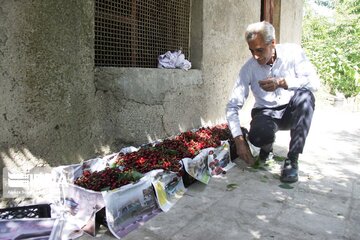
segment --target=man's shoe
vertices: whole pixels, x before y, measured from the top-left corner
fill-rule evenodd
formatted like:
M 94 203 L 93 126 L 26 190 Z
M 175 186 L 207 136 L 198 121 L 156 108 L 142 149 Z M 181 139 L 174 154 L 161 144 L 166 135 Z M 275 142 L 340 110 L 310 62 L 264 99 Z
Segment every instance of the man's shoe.
M 293 183 L 298 181 L 298 164 L 297 160 L 294 160 L 286 159 L 284 163 L 284 165 L 281 172 L 280 181 L 286 183 Z
M 268 152 L 264 151 L 266 150 L 260 149 L 259 158 L 260 161 L 262 162 L 266 162 L 268 160 L 272 159 L 273 155 L 272 150 L 271 150 Z

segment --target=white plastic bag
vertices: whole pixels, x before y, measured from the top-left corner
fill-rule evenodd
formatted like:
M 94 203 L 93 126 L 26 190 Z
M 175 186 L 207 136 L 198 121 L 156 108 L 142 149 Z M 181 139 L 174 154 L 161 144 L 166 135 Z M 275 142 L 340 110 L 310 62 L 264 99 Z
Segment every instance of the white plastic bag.
M 166 68 L 173 69 L 178 68 L 182 69 L 187 70 L 191 69 L 191 62 L 185 59 L 185 55 L 181 53 L 181 50 L 180 50 L 172 52 L 168 51 L 164 54 L 160 55 L 158 58 L 158 68 Z

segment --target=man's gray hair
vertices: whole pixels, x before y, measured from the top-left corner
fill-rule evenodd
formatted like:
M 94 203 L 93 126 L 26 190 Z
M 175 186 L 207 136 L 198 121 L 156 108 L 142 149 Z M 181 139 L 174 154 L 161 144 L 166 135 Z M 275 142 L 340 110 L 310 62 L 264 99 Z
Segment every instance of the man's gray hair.
M 249 25 L 248 26 L 245 33 L 245 37 L 247 42 L 251 41 L 252 40 L 256 37 L 257 34 L 260 34 L 263 38 L 266 44 L 270 44 L 274 39 L 275 41 L 275 30 L 271 23 L 264 21 L 261 22 L 253 23 Z

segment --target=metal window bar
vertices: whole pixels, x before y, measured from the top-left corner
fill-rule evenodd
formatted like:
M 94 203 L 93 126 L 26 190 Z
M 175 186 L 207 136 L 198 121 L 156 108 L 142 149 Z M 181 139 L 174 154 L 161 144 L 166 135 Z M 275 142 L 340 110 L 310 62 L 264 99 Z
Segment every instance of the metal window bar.
M 147 67 L 152 68 L 157 66 L 157 59 L 159 55 L 169 51 L 181 50 L 187 58 L 189 55 L 189 28 L 190 20 L 191 0 L 95 0 L 95 66 L 130 67 Z

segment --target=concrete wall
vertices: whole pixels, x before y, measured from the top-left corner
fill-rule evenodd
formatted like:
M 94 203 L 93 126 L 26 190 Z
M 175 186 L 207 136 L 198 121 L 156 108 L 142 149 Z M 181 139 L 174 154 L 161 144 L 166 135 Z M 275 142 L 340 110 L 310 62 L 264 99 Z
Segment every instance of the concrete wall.
M 82 158 L 87 158 L 99 149 L 101 145 L 101 138 L 96 114 L 95 93 L 93 67 L 93 1 L 52 0 L 22 1 L 8 0 L 0 0 L 0 139 L 0 169 L 5 165 L 11 168 L 29 167 L 43 163 L 54 165 L 73 162 Z
M 95 72 L 96 92 L 97 101 L 101 103 L 101 117 L 103 115 L 104 131 L 108 139 L 113 139 L 116 146 L 146 143 L 144 142 L 167 137 L 188 129 L 197 128 L 206 124 L 211 125 L 225 121 L 224 110 L 229 94 L 241 65 L 249 56 L 248 49 L 243 37 L 243 33 L 248 23 L 258 21 L 260 17 L 260 2 L 256 3 L 249 1 L 243 4 L 236 0 L 225 1 L 209 0 L 205 1 L 195 0 L 193 6 L 191 30 L 192 34 L 191 42 L 191 50 L 194 69 L 187 72 L 180 70 L 113 68 L 97 68 Z
M 229 94 L 240 67 L 250 55 L 242 34 L 248 23 L 260 20 L 260 1 L 216 0 L 193 0 L 191 30 L 191 60 L 195 69 L 189 71 L 177 70 L 122 68 L 94 68 L 94 0 L 73 1 L 69 0 L 0 0 L 0 167 L 25 168 L 47 163 L 53 166 L 76 162 L 106 153 L 117 151 L 123 146 L 136 145 L 173 135 L 185 130 L 225 121 L 224 110 Z
M 279 43 L 291 42 L 301 44 L 302 23 L 303 13 L 303 1 L 295 0 L 281 0 L 279 4 L 280 12 L 278 17 L 279 25 L 278 30 L 279 28 L 279 36 L 277 36 Z
M 110 68 L 96 68 L 95 73 L 96 95 L 97 100 L 101 105 L 98 114 L 100 118 L 104 133 L 110 141 L 110 145 L 115 148 L 127 145 L 137 145 L 176 134 L 183 130 L 200 126 L 201 122 L 199 116 L 207 110 L 203 107 L 201 86 L 203 82 L 201 71 L 195 69 L 188 71 L 169 69 L 131 68 Z
M 204 117 L 207 121 L 213 122 L 221 121 L 224 116 L 225 106 L 228 100 L 229 95 L 241 66 L 251 55 L 248 49 L 248 46 L 244 38 L 244 32 L 248 24 L 255 22 L 260 20 L 260 12 L 261 6 L 260 1 L 240 1 L 234 0 L 226 1 L 208 0 L 204 2 L 204 14 L 203 31 L 204 33 L 203 46 L 204 51 L 203 56 L 203 74 L 205 85 L 204 87 L 207 100 L 206 102 L 208 111 Z M 246 112 L 242 111 L 243 116 L 247 116 Z M 246 104 L 252 106 L 251 101 Z

